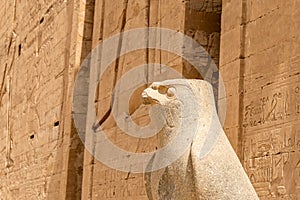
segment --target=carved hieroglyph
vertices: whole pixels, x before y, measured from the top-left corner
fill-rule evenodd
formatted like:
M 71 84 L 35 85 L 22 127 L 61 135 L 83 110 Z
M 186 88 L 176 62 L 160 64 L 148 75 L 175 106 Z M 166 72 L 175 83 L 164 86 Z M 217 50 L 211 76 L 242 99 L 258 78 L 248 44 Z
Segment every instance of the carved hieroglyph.
M 166 121 L 165 126 L 158 135 L 160 138 L 160 148 L 167 146 L 179 134 L 186 134 L 191 130 L 196 130 L 189 147 L 180 155 L 178 159 L 169 166 L 163 169 L 151 172 L 150 168 L 155 168 L 167 159 L 173 156 L 173 152 L 169 152 L 169 155 L 161 156 L 154 155 L 147 167 L 147 172 L 145 175 L 147 195 L 150 200 L 159 199 L 164 200 L 179 199 L 177 200 L 207 199 L 254 200 L 258 198 L 239 160 L 229 142 L 219 122 L 215 106 L 212 88 L 210 84 L 204 81 L 198 80 L 192 80 L 176 79 L 154 83 L 143 92 L 142 96 L 145 103 L 159 105 L 161 111 L 166 113 Z M 187 119 L 191 125 L 196 127 L 188 127 L 181 123 Z M 196 105 L 191 105 L 192 100 L 196 100 Z M 181 146 L 179 141 L 177 147 Z M 175 145 L 174 153 L 177 150 Z

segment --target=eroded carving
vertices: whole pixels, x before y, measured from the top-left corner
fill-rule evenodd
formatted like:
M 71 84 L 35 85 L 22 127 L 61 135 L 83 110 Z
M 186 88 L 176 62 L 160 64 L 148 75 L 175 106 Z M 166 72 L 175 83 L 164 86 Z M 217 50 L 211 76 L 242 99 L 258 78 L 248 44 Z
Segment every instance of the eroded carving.
M 270 199 L 286 198 L 297 199 L 294 194 L 295 191 L 299 190 L 299 154 L 299 149 L 300 137 L 298 124 L 285 124 L 276 128 L 272 127 L 269 127 L 251 134 L 246 135 L 244 139 L 244 166 L 252 183 L 261 199 L 265 198 Z

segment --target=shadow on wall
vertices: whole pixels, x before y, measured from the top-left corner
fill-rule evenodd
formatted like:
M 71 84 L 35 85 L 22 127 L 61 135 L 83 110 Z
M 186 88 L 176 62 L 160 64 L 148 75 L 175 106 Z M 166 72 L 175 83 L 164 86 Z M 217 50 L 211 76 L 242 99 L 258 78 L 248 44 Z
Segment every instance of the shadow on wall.
M 85 13 L 83 26 L 84 33 L 82 41 L 81 52 L 80 58 L 85 58 L 88 53 L 90 53 L 92 46 L 92 35 L 88 30 L 87 25 L 92 26 L 86 22 L 89 19 L 93 19 L 95 2 L 94 0 L 88 0 L 84 1 L 85 5 L 80 1 L 71 0 L 67 3 L 66 12 L 66 16 L 67 23 L 66 32 L 67 38 L 65 44 L 65 68 L 63 76 L 64 82 L 63 89 L 63 102 L 61 110 L 59 132 L 62 141 L 58 141 L 57 150 L 52 178 L 49 183 L 47 194 L 47 199 L 81 199 L 82 187 L 84 152 L 84 145 L 80 139 L 74 124 L 71 111 L 72 105 L 72 96 L 74 81 L 78 66 L 71 69 L 74 57 L 70 56 L 77 52 L 70 52 L 74 42 L 72 36 L 77 34 L 77 26 L 74 26 L 74 23 L 80 24 L 77 20 L 77 10 L 80 9 L 80 6 L 84 6 L 83 12 Z

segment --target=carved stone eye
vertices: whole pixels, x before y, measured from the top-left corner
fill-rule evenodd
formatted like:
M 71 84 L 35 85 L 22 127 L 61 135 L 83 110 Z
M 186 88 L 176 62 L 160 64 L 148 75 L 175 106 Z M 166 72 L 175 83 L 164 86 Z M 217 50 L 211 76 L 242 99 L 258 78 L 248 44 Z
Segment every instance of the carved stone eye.
M 150 87 L 154 90 L 158 90 L 159 86 L 155 84 L 154 84 Z
M 175 93 L 175 88 L 168 88 L 167 92 L 167 96 L 170 97 L 174 97 Z
M 168 89 L 166 86 L 159 86 L 158 88 L 158 92 L 161 94 L 166 94 Z

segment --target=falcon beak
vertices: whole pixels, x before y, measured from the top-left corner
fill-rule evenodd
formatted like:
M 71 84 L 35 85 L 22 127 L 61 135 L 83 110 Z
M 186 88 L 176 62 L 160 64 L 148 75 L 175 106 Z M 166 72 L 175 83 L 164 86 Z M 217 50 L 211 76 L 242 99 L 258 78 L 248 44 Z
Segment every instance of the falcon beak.
M 145 105 L 150 104 L 159 104 L 159 101 L 153 98 L 148 94 L 149 90 L 147 89 L 143 91 L 141 96 L 143 100 L 143 102 Z
M 151 104 L 152 98 L 148 96 L 148 95 L 146 91 L 143 91 L 141 97 L 142 95 L 143 103 L 147 105 L 147 104 Z

